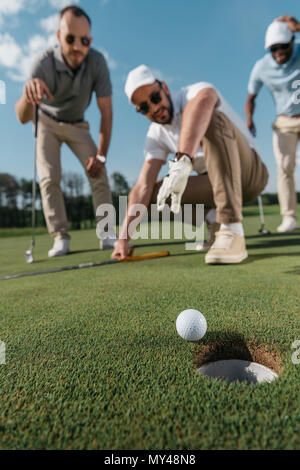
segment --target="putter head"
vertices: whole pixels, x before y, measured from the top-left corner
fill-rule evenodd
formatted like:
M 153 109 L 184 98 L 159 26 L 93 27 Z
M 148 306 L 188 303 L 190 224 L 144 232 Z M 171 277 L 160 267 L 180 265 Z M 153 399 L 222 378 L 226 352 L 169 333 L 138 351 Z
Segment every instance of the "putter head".
M 259 230 L 259 234 L 260 233 L 263 235 L 269 235 L 272 233 L 268 230 L 263 228 Z
M 26 263 L 28 264 L 32 264 L 34 261 L 33 257 L 32 252 L 31 250 L 27 250 L 25 254 L 26 259 Z

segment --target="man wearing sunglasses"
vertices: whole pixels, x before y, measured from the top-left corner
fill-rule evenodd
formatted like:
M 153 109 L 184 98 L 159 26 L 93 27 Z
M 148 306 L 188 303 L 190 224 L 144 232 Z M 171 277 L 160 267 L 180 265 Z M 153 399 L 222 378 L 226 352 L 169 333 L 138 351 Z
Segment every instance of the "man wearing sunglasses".
M 276 105 L 277 118 L 273 125 L 273 148 L 277 164 L 278 178 L 278 193 L 282 222 L 277 228 L 277 232 L 282 233 L 293 231 L 297 226 L 297 197 L 295 188 L 294 175 L 297 145 L 300 137 L 300 102 L 299 97 L 300 63 L 300 44 L 294 42 L 294 34 L 300 31 L 300 23 L 291 16 L 286 15 L 275 20 L 268 28 L 266 35 L 265 48 L 269 53 L 256 63 L 251 74 L 248 86 L 248 97 L 245 108 L 248 129 L 256 136 L 256 131 L 253 119 L 256 98 L 261 88 L 265 84 L 270 90 Z
M 160 82 L 146 65 L 141 65 L 130 72 L 127 78 L 125 89 L 129 102 L 135 106 L 136 111 L 147 117 L 151 122 L 145 142 L 145 161 L 137 182 L 130 194 L 127 212 L 118 241 L 112 255 L 112 259 L 123 259 L 127 253 L 132 229 L 139 222 L 133 208 L 137 206 L 141 215 L 150 203 L 156 204 L 159 211 L 163 210 L 166 202 L 170 199 L 171 210 L 175 214 L 179 212 L 182 204 L 204 204 L 206 209 L 206 220 L 215 227 L 215 242 L 213 235 L 209 241 L 209 249 L 205 258 L 206 264 L 225 264 L 242 262 L 247 256 L 242 220 L 242 203 L 256 198 L 267 184 L 268 172 L 254 148 L 254 139 L 241 118 L 237 116 L 221 95 L 211 84 L 202 82 L 182 88 L 177 94 L 173 95 L 165 82 Z M 174 160 L 170 162 L 169 174 L 161 182 L 156 182 L 160 169 L 165 164 L 170 153 L 176 155 Z M 191 175 L 194 169 L 197 173 L 196 177 Z
M 85 169 L 91 186 L 95 212 L 100 205 L 111 202 L 111 195 L 105 166 L 106 158 L 110 142 L 112 125 L 112 87 L 106 62 L 102 54 L 91 47 L 91 20 L 82 9 L 75 6 L 69 6 L 59 12 L 59 28 L 57 32 L 58 46 L 50 47 L 37 58 L 32 68 L 30 80 L 25 84 L 23 95 L 16 105 L 17 116 L 22 124 L 34 120 L 34 106 L 39 105 L 39 117 L 37 143 L 37 167 L 39 175 L 44 214 L 49 232 L 54 239 L 54 247 L 48 252 L 49 257 L 64 255 L 68 253 L 70 236 L 68 232 L 68 224 L 62 192 L 60 186 L 61 174 L 60 147 L 65 142 L 75 154 Z M 90 103 L 94 91 L 96 94 L 98 107 L 101 115 L 101 124 L 98 147 L 94 142 L 89 132 L 89 124 L 84 121 L 84 113 Z M 112 248 L 116 239 L 103 237 L 100 241 L 100 249 Z

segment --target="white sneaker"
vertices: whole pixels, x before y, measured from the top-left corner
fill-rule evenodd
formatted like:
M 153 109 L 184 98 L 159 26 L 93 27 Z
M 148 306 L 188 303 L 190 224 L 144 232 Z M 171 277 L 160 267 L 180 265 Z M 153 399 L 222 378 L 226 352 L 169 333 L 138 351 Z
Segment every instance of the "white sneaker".
M 104 239 L 100 239 L 99 246 L 101 250 L 113 250 L 118 240 L 117 238 L 106 238 Z
M 206 255 L 205 260 L 206 264 L 225 264 L 240 263 L 248 257 L 248 254 L 246 249 L 245 238 L 230 230 L 221 228 L 216 234 L 216 239 L 214 243 Z
M 284 217 L 281 225 L 277 227 L 277 232 L 280 233 L 290 232 L 296 229 L 297 227 L 297 222 L 295 218 L 290 216 L 286 217 Z
M 69 239 L 57 237 L 54 240 L 54 244 L 52 249 L 48 251 L 48 257 L 64 256 L 65 255 L 69 253 Z
M 220 224 L 216 222 L 212 223 L 207 222 L 206 220 L 207 228 L 207 240 L 203 244 L 199 243 L 196 246 L 196 250 L 199 251 L 208 251 L 213 244 L 215 240 L 216 236 L 216 234 L 220 229 Z

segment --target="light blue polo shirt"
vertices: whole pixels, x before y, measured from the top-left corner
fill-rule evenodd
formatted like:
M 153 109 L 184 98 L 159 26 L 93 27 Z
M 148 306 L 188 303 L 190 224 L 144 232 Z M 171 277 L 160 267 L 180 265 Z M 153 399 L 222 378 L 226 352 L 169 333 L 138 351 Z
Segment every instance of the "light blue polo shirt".
M 289 116 L 300 115 L 300 103 L 296 103 L 293 101 L 300 102 L 300 43 L 295 43 L 293 54 L 289 61 L 282 65 L 278 65 L 270 53 L 266 54 L 263 58 L 256 63 L 251 73 L 248 86 L 248 93 L 251 94 L 257 95 L 263 85 L 266 85 L 270 90 L 276 105 L 277 115 L 283 114 Z M 294 83 L 298 80 L 298 83 Z

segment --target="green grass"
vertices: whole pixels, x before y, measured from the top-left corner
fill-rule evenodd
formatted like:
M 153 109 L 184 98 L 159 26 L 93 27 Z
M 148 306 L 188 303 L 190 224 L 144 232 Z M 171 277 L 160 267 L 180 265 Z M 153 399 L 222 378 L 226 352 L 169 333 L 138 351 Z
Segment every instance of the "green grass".
M 278 207 L 266 207 L 266 227 L 273 231 L 272 235 L 263 237 L 258 234 L 260 222 L 254 207 L 245 209 L 245 221 L 249 258 L 244 263 L 234 266 L 206 266 L 203 254 L 184 251 L 184 241 L 140 241 L 135 254 L 168 249 L 173 256 L 139 263 L 127 263 L 0 282 L 0 339 L 6 343 L 6 365 L 0 365 L 0 449 L 300 449 L 300 401 L 299 392 L 300 366 L 292 363 L 292 343 L 300 337 L 299 293 L 300 289 L 300 231 L 284 235 L 275 234 L 275 228 L 280 222 Z M 278 354 L 281 359 L 282 372 L 277 382 L 255 386 L 230 384 L 197 376 L 194 360 L 205 346 L 237 338 L 246 343 L 252 342 Z M 47 235 L 38 236 L 35 253 L 36 263 L 26 266 L 24 254 L 29 244 L 29 237 L 3 238 L 0 243 L 1 249 L 0 275 L 45 269 L 110 258 L 110 252 L 99 252 L 95 234 L 92 230 L 72 233 L 72 253 L 66 257 L 49 260 L 46 254 L 52 243 Z M 197 344 L 185 342 L 176 334 L 175 323 L 178 313 L 187 308 L 198 308 L 207 318 L 208 331 L 204 339 Z

